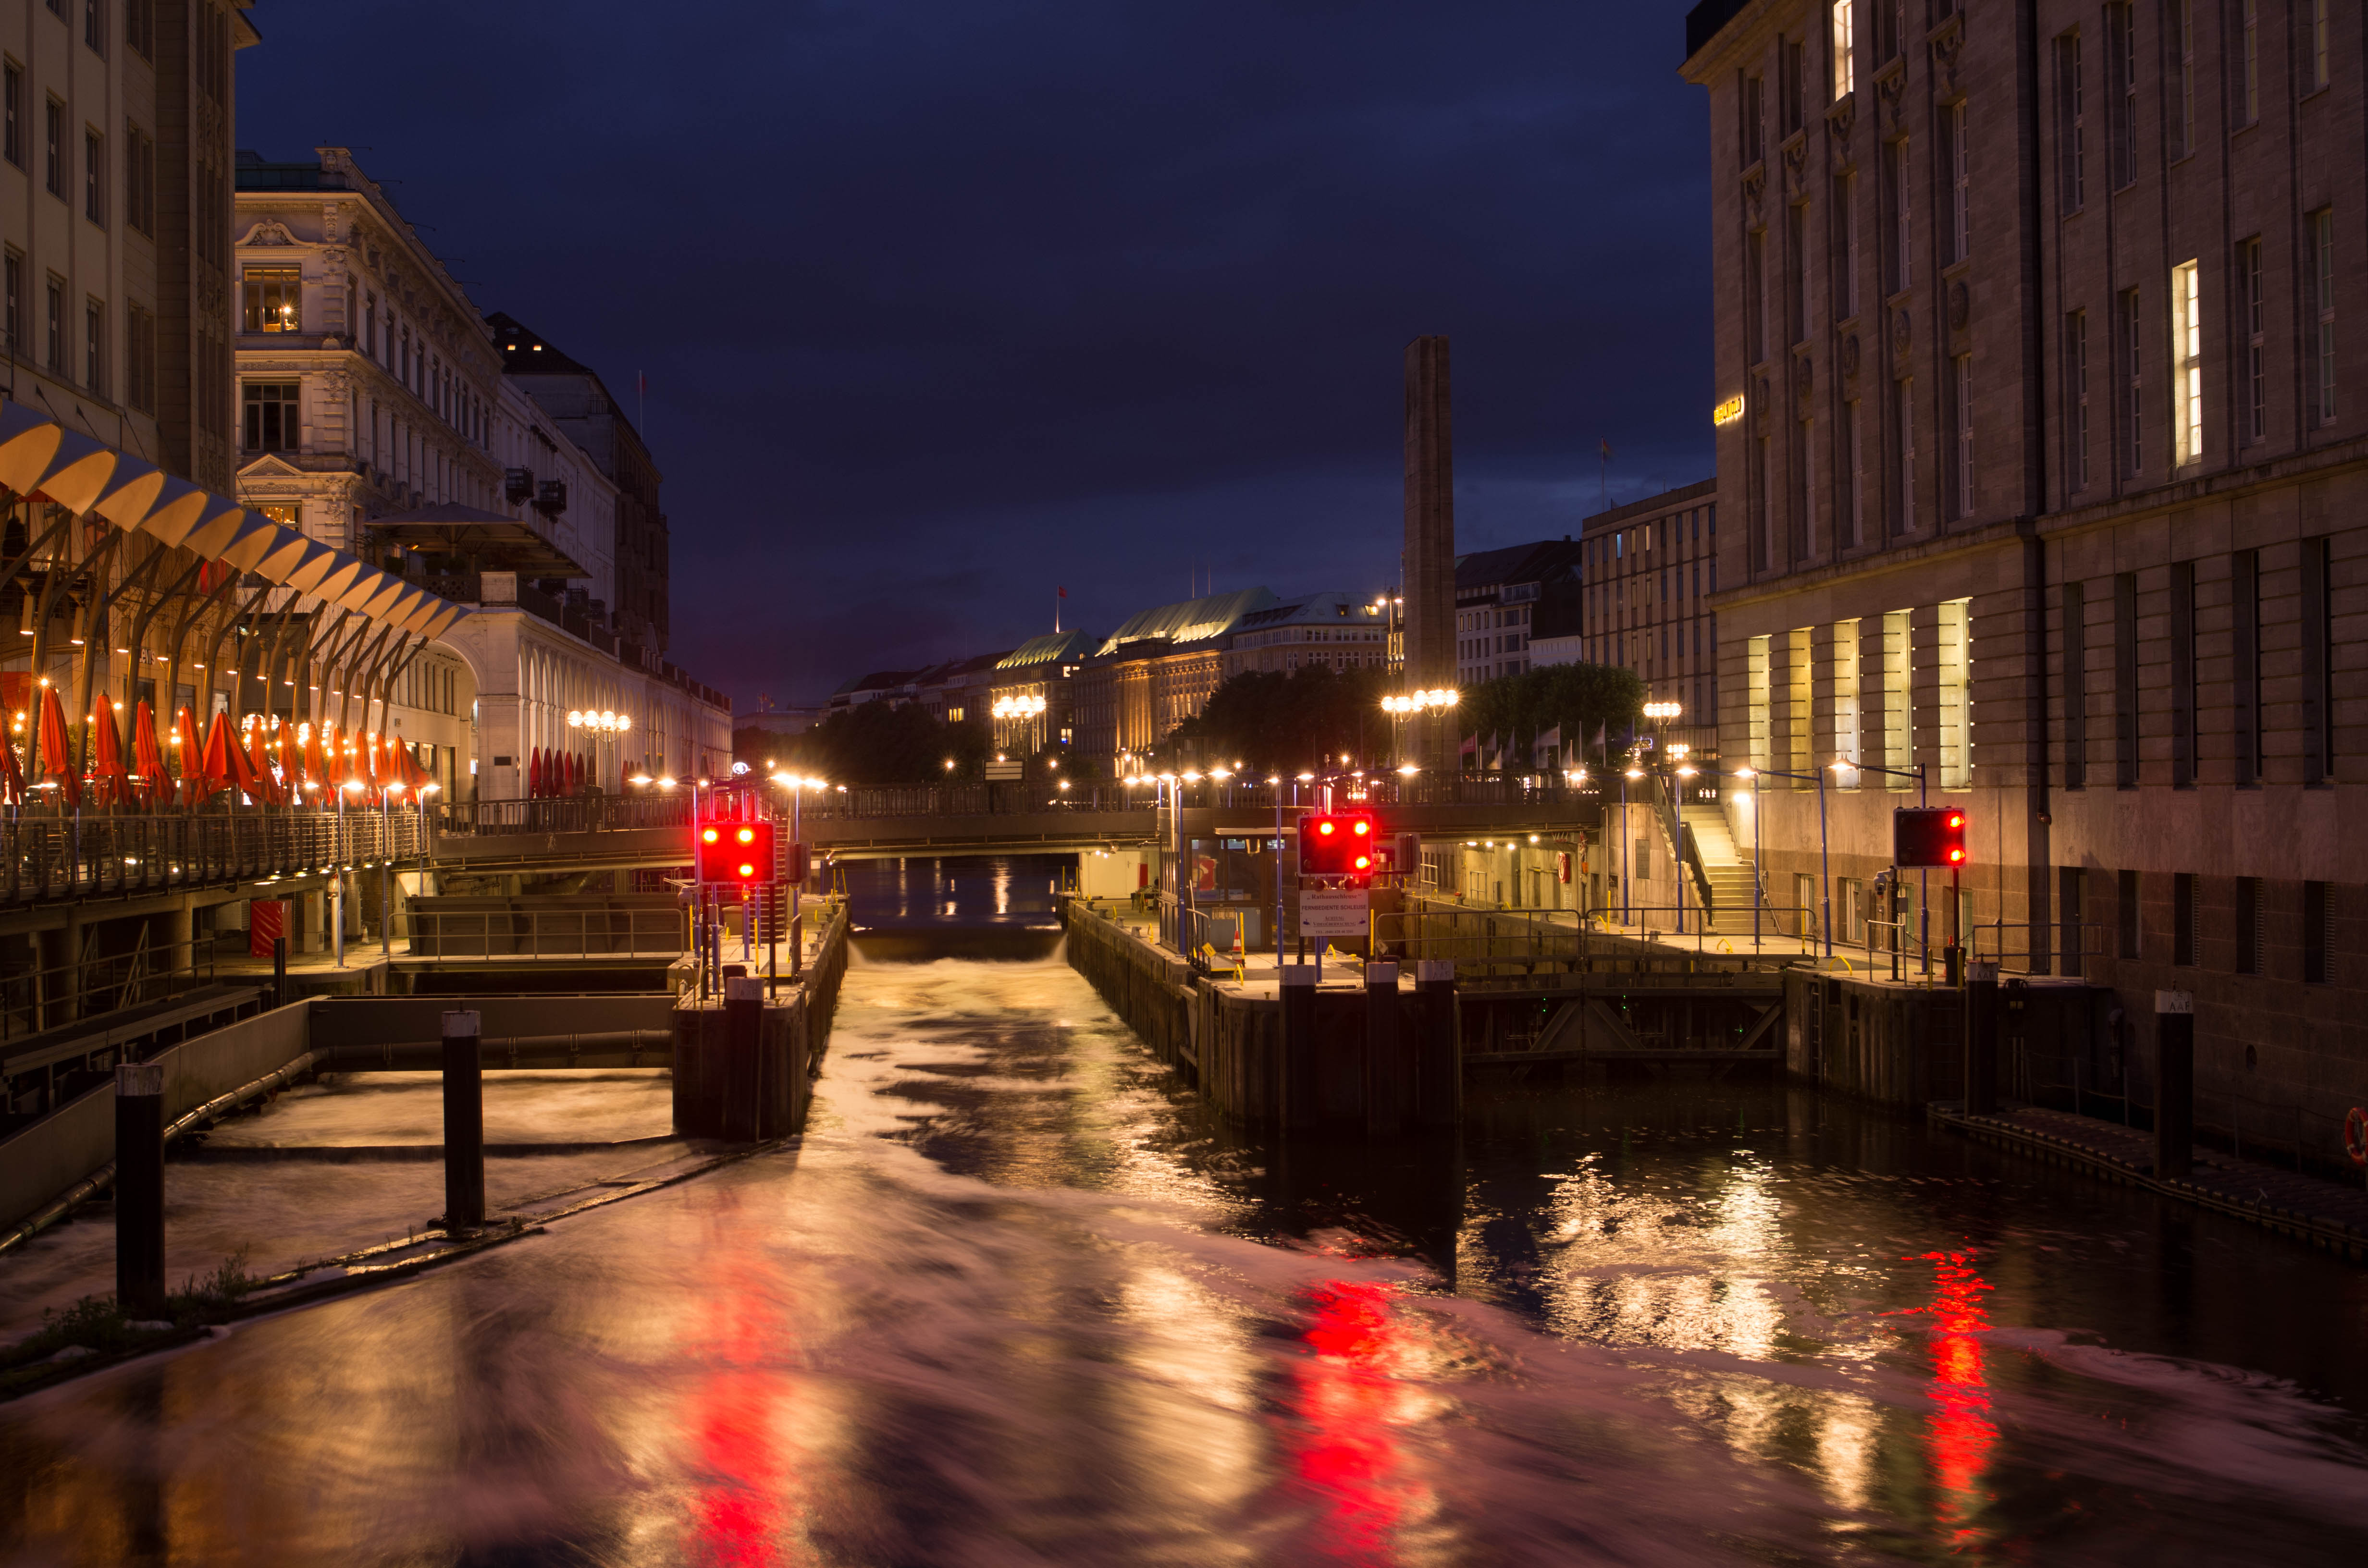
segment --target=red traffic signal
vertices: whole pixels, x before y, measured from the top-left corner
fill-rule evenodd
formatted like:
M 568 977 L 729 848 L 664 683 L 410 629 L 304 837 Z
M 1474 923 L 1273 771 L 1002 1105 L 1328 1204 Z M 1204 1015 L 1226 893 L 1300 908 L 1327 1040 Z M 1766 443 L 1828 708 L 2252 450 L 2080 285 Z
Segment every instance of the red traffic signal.
M 1369 812 L 1304 814 L 1299 824 L 1300 870 L 1303 875 L 1326 875 L 1369 879 L 1379 866 L 1374 820 Z
M 700 823 L 695 835 L 697 877 L 700 882 L 742 885 L 769 885 L 777 881 L 775 825 L 769 822 L 720 819 Z
M 1895 810 L 1894 864 L 1903 868 L 1955 868 L 1967 862 L 1967 816 L 1960 807 L 1901 808 Z

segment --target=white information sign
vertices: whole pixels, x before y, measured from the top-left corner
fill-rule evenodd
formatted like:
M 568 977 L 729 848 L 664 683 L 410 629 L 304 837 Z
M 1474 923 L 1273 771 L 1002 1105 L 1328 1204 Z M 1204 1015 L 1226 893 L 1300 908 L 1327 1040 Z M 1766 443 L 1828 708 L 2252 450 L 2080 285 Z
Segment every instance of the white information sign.
M 1299 897 L 1299 932 L 1304 937 L 1328 938 L 1366 937 L 1369 926 L 1370 893 L 1366 889 L 1333 892 L 1302 891 Z

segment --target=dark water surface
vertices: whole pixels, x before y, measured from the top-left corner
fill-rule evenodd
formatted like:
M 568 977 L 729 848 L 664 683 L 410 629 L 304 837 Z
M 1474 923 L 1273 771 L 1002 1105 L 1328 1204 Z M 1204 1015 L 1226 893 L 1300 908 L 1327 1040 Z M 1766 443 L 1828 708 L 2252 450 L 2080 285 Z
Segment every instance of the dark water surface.
M 1215 1129 L 1064 965 L 953 960 L 853 967 L 803 1146 L 609 1209 L 405 1286 L 242 1326 L 225 1339 L 0 1408 L 0 1548 L 10 1561 L 85 1563 L 1034 1563 L 1946 1562 L 2147 1564 L 2352 1562 L 2368 1512 L 2368 1273 L 2247 1228 L 1927 1132 L 1918 1122 L 1772 1085 L 1646 1085 L 1474 1092 L 1463 1137 L 1383 1154 L 1349 1146 L 1277 1155 Z

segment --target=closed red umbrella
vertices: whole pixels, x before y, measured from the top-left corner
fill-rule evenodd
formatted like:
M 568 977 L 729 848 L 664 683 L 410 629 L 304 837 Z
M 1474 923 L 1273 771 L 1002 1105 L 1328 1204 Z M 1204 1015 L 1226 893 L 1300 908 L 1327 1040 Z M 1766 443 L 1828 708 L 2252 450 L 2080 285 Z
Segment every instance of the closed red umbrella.
M 529 798 L 541 798 L 544 792 L 545 783 L 545 769 L 542 750 L 538 746 L 531 752 L 528 785 Z
M 131 803 L 133 791 L 122 753 L 111 703 L 102 696 L 90 718 L 93 745 L 92 779 L 97 804 L 107 806 Z
M 132 766 L 136 772 L 140 798 L 153 809 L 163 794 L 170 789 L 171 781 L 157 736 L 153 710 L 148 700 L 143 698 L 135 704 L 132 732 Z
M 235 780 L 232 760 L 233 748 L 223 713 L 218 710 L 212 714 L 202 749 L 198 773 L 200 800 L 209 799 L 214 793 L 231 787 Z
M 53 784 L 63 790 L 68 805 L 79 806 L 81 796 L 80 779 L 75 772 L 63 710 L 55 687 L 44 687 L 41 690 L 38 730 L 39 757 L 34 769 L 35 784 Z
M 249 731 L 245 757 L 253 785 L 249 794 L 257 795 L 266 803 L 278 805 L 286 803 L 286 794 L 273 772 L 266 751 L 264 727 L 259 724 Z
M 27 797 L 26 783 L 13 741 L 0 734 L 0 790 L 5 790 L 5 801 L 10 804 L 22 804 Z
M 196 804 L 210 793 L 204 788 L 202 777 L 202 739 L 192 709 L 184 704 L 176 714 L 174 742 L 179 775 L 176 787 L 178 803 L 186 807 Z

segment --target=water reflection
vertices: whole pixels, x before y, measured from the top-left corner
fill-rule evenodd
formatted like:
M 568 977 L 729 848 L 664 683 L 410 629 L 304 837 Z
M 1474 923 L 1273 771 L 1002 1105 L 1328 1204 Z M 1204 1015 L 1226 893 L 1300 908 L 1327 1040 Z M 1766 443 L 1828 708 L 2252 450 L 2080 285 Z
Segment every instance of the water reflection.
M 2166 1230 L 2149 1201 L 1932 1136 L 1919 1125 L 1773 1086 L 1667 1084 L 1474 1091 L 1464 1135 L 1376 1149 L 1348 1142 L 1272 1149 L 1213 1125 L 1064 966 L 951 960 L 851 969 L 812 1128 L 799 1149 L 606 1210 L 404 1287 L 245 1325 L 223 1341 L 0 1409 L 0 1555 L 62 1562 L 973 1563 L 1933 1561 L 2206 1562 L 2328 1560 L 2368 1513 L 2358 1438 L 2360 1275 L 2328 1259 L 2204 1216 Z

